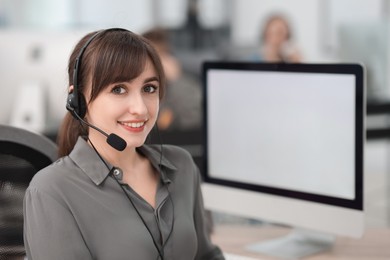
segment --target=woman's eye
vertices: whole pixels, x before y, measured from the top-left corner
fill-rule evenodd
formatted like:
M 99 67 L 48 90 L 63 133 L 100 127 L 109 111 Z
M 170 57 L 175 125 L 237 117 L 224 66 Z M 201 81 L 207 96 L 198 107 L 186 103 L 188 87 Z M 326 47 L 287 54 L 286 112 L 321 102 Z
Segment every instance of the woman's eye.
M 153 85 L 148 85 L 144 87 L 144 92 L 149 93 L 153 93 L 157 91 L 157 87 Z
M 117 94 L 122 94 L 126 92 L 126 89 L 121 85 L 117 85 L 113 87 L 111 91 L 112 93 Z

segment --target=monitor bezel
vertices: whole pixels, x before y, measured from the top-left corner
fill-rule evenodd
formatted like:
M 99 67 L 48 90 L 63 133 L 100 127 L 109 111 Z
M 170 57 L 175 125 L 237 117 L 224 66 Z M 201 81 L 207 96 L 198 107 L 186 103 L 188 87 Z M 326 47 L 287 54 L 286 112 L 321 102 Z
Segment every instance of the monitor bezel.
M 307 201 L 315 202 L 330 205 L 359 210 L 363 210 L 363 154 L 365 135 L 364 127 L 365 109 L 365 98 L 364 67 L 360 64 L 356 64 L 336 63 L 328 64 L 288 63 L 267 63 L 243 62 L 221 61 L 206 61 L 202 64 L 203 110 L 203 128 L 202 126 L 203 142 L 202 174 L 205 183 L 220 185 L 229 187 L 258 192 Z M 207 88 L 207 74 L 209 70 L 236 70 L 278 72 L 296 72 L 313 73 L 336 74 L 347 74 L 354 75 L 356 79 L 355 83 L 355 167 L 355 190 L 354 199 L 347 199 L 296 191 L 285 189 L 252 184 L 239 182 L 212 177 L 209 175 L 208 166 L 208 145 Z

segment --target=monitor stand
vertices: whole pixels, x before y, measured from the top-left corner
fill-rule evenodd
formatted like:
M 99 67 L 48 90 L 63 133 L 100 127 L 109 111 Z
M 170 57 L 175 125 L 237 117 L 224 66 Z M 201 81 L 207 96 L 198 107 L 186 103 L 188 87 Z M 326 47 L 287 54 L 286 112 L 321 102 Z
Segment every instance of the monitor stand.
M 249 251 L 251 251 L 268 255 L 277 257 L 283 259 L 300 259 L 309 255 L 315 254 L 324 251 L 329 250 L 333 245 L 335 240 L 334 236 L 322 233 L 300 229 L 295 229 L 285 236 L 270 240 L 262 241 L 257 243 L 251 244 L 246 247 Z

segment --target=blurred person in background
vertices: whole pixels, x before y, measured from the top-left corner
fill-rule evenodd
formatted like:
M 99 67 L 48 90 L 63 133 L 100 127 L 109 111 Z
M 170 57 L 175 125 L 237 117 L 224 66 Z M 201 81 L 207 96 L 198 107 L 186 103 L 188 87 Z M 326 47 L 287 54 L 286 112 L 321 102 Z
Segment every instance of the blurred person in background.
M 157 124 L 160 130 L 165 131 L 181 131 L 196 130 L 200 129 L 201 123 L 201 88 L 199 80 L 184 71 L 180 62 L 171 52 L 167 31 L 161 28 L 154 28 L 147 31 L 142 34 L 146 39 L 148 39 L 157 51 L 161 59 L 167 80 L 167 89 L 165 98 L 161 104 L 159 117 Z
M 302 61 L 302 57 L 300 51 L 294 43 L 293 40 L 291 27 L 289 22 L 285 16 L 281 14 L 273 14 L 267 18 L 260 35 L 260 47 L 257 53 L 255 53 L 252 57 L 253 60 L 259 60 L 267 62 L 277 62 L 298 63 Z

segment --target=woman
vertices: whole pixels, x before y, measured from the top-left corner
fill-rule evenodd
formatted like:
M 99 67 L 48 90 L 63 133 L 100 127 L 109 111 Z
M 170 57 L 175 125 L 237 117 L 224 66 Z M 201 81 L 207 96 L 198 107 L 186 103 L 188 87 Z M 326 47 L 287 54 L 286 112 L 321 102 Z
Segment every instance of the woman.
M 29 260 L 76 259 L 138 259 L 142 260 L 171 259 L 224 259 L 218 247 L 212 245 L 205 228 L 199 172 L 189 153 L 177 147 L 164 145 L 143 145 L 157 119 L 159 104 L 165 88 L 165 78 L 160 60 L 156 52 L 144 38 L 124 29 L 109 29 L 86 35 L 76 46 L 69 59 L 69 95 L 67 104 L 68 112 L 60 130 L 58 143 L 61 158 L 55 163 L 36 174 L 26 192 L 24 207 L 26 252 Z
M 298 63 L 302 61 L 302 58 L 300 52 L 294 43 L 293 44 L 292 33 L 288 20 L 282 15 L 275 14 L 268 17 L 261 33 L 261 44 L 258 56 L 256 57 L 266 62 L 277 62 Z

